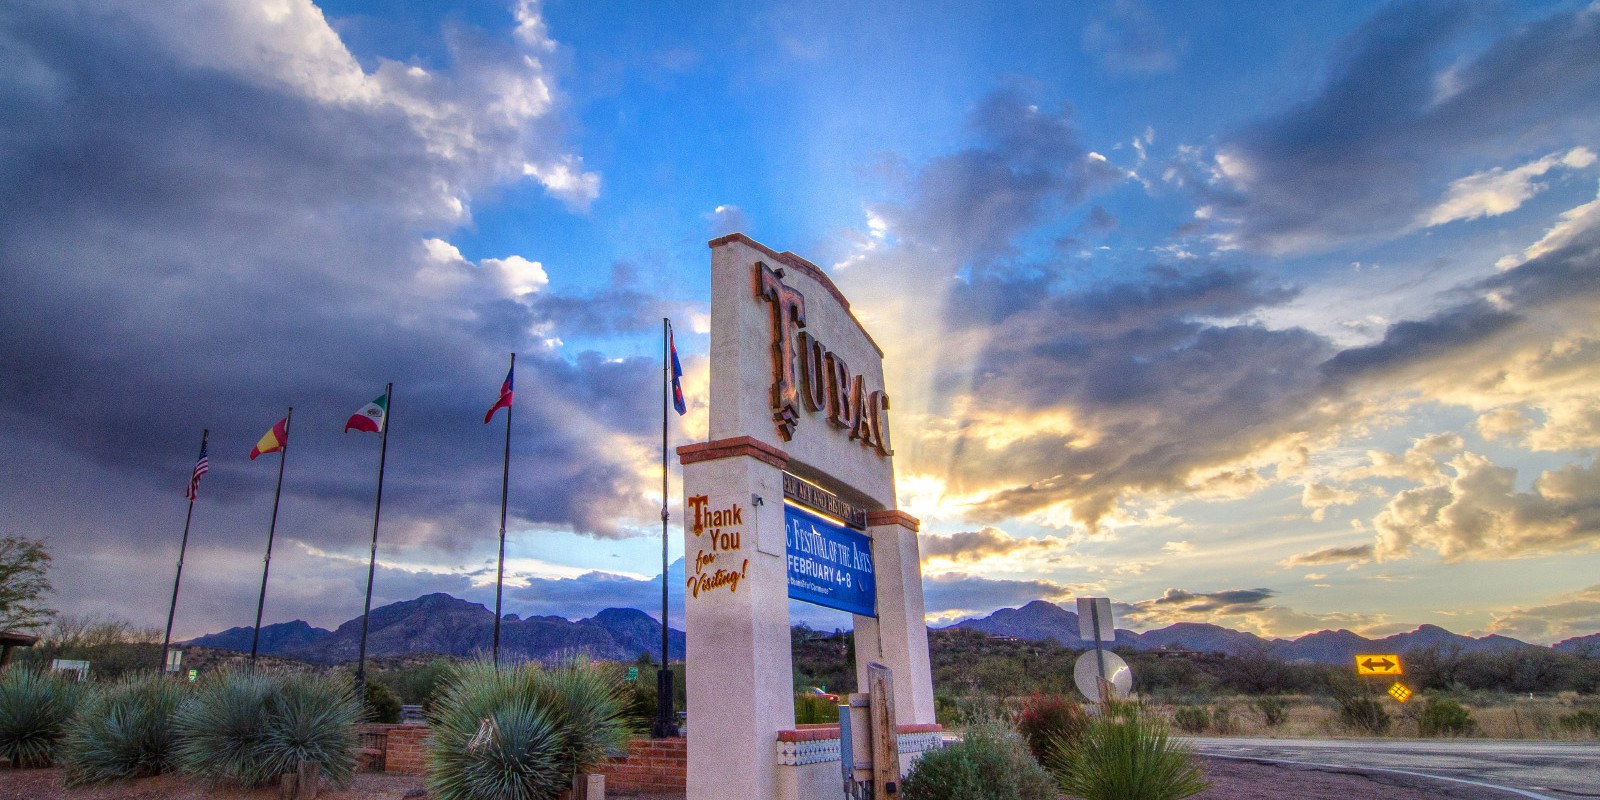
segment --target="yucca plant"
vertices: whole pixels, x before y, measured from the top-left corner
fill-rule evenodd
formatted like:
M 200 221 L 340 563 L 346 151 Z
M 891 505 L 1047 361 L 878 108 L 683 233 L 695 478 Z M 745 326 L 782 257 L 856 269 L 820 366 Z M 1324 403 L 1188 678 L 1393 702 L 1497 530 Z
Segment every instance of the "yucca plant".
M 616 677 L 577 658 L 544 670 L 534 663 L 500 668 L 484 663 L 461 665 L 451 676 L 431 712 L 429 789 L 438 800 L 490 800 L 497 797 L 536 800 L 555 797 L 570 785 L 573 775 L 597 765 L 629 735 Z
M 70 787 L 160 774 L 172 768 L 178 735 L 173 720 L 185 687 L 156 673 L 129 677 L 91 692 L 71 722 L 62 749 L 66 785 Z
M 249 789 L 276 781 L 283 774 L 295 771 L 301 759 L 320 762 L 322 778 L 342 787 L 353 777 L 358 738 L 355 728 L 362 712 L 351 687 L 334 676 L 235 671 L 222 673 L 200 687 L 197 695 L 181 704 L 175 720 L 181 740 L 176 757 L 181 770 L 214 783 L 228 781 Z
M 65 736 L 68 724 L 81 694 L 80 686 L 58 676 L 14 666 L 0 674 L 0 760 L 9 761 L 13 767 L 27 768 L 49 766 L 54 762 L 61 741 Z
M 1178 800 L 1204 791 L 1208 786 L 1187 747 L 1170 738 L 1164 724 L 1124 710 L 1119 713 L 1102 715 L 1091 722 L 1076 743 L 1058 742 L 1047 765 L 1063 791 L 1086 800 Z

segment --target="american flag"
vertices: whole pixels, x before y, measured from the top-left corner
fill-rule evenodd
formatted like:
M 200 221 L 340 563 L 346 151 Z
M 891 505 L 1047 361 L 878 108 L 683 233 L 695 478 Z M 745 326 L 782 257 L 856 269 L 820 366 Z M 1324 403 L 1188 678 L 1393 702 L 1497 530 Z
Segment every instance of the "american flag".
M 193 469 L 186 491 L 186 497 L 191 501 L 197 499 L 199 485 L 202 476 L 209 471 L 209 461 L 205 444 L 203 443 L 198 459 Z

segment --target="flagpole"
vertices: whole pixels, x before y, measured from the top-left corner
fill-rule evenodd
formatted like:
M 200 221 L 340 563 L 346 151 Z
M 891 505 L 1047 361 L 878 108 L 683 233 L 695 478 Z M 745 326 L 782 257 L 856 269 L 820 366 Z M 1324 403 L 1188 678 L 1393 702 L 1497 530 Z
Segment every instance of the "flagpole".
M 250 663 L 253 668 L 257 659 L 260 631 L 269 571 L 272 547 L 275 534 L 275 526 L 281 498 L 281 491 L 292 417 L 292 407 L 289 407 L 285 418 L 284 440 L 280 449 L 280 468 L 275 493 L 273 510 L 269 527 L 269 536 L 264 560 L 263 575 L 253 636 L 250 657 Z
M 190 491 L 188 507 L 177 564 L 173 591 L 162 649 L 161 663 L 158 669 L 158 674 L 165 671 L 170 645 L 171 635 L 181 580 L 181 576 L 194 505 L 196 492 Z M 203 429 L 201 453 L 205 453 L 209 430 Z M 194 478 L 192 474 L 190 480 L 192 486 Z
M 513 404 L 506 406 L 507 416 L 502 482 L 502 500 L 500 512 L 499 545 L 499 553 L 497 573 L 495 616 L 493 634 L 493 661 L 497 671 L 499 666 L 499 651 L 502 608 L 502 596 L 506 532 L 509 462 L 511 439 Z M 510 354 L 510 373 L 514 376 L 515 352 Z
M 384 412 L 381 436 L 380 455 L 369 568 L 359 650 L 358 663 L 355 679 L 356 696 L 360 702 L 365 702 L 365 660 L 374 577 L 385 464 L 387 436 L 392 410 L 392 381 L 386 385 Z
M 662 448 L 662 505 L 661 509 L 662 539 L 661 661 L 657 677 L 657 713 L 652 732 L 654 738 L 675 737 L 679 732 L 673 718 L 673 692 L 672 675 L 669 665 L 668 590 L 668 527 L 669 520 L 668 497 L 668 407 L 670 388 L 671 355 L 669 345 L 670 320 L 663 317 Z

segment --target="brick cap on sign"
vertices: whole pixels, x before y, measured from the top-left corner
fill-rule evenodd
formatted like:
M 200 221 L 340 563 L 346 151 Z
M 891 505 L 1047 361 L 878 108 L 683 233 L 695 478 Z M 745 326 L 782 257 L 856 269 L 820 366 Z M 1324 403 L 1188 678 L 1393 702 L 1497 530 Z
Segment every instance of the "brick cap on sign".
M 680 446 L 676 451 L 680 458 L 680 463 L 685 465 L 740 456 L 753 457 L 779 469 L 785 468 L 788 463 L 788 455 L 782 450 L 750 436 L 741 436 Z
M 870 511 L 867 515 L 867 523 L 869 527 L 895 525 L 907 528 L 914 533 L 920 531 L 920 520 L 906 512 L 896 509 L 877 511 Z
M 759 250 L 775 261 L 804 274 L 821 284 L 840 304 L 881 358 L 884 353 L 850 310 L 850 304 L 833 282 L 818 266 L 790 251 L 777 252 L 741 233 L 736 232 L 710 240 L 708 244 L 712 249 L 725 244 L 737 241 Z
M 778 742 L 798 742 L 821 741 L 841 738 L 838 724 L 824 724 L 826 725 L 806 726 L 798 730 L 786 730 L 778 732 Z M 926 723 L 922 724 L 903 724 L 897 726 L 897 734 L 914 734 L 943 732 L 943 726 L 935 723 Z

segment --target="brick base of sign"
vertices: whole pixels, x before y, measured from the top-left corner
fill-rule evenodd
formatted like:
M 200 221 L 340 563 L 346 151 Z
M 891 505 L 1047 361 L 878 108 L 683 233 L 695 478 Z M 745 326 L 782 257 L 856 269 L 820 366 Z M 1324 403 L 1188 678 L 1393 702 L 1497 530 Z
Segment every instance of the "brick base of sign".
M 384 767 L 385 772 L 408 775 L 420 775 L 426 773 L 426 740 L 430 730 L 425 724 L 402 724 L 389 726 L 378 726 L 385 728 Z
M 687 740 L 683 737 L 658 739 L 635 739 L 629 742 L 627 756 L 610 759 L 595 772 L 605 777 L 607 791 L 646 792 L 685 792 L 687 785 Z

